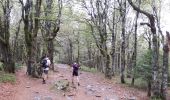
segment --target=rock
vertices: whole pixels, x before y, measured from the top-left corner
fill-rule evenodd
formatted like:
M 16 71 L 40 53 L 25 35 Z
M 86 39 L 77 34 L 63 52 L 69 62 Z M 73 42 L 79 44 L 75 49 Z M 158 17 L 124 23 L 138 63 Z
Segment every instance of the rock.
M 74 100 L 72 98 L 67 96 L 66 99 L 67 100 Z
M 63 96 L 65 96 L 65 93 L 63 93 Z
M 103 99 L 106 100 L 119 100 L 118 97 L 114 96 L 109 97 L 107 96 Z
M 69 81 L 68 80 L 64 80 L 62 79 L 60 80 L 55 83 L 55 87 L 59 90 L 67 90 L 69 87 Z
M 85 94 L 88 95 L 94 95 L 94 93 L 98 90 L 94 89 L 96 88 L 91 85 L 88 85 L 86 88 L 86 90 Z
M 109 100 L 109 98 L 107 97 L 105 97 L 104 100 Z
M 92 87 L 93 86 L 89 85 L 86 87 L 87 89 L 92 88 Z
M 65 77 L 62 75 L 58 76 L 61 77 Z
M 46 98 L 45 96 L 43 100 L 53 100 L 52 97 L 48 96 L 46 96 Z
M 35 93 L 38 94 L 40 92 L 36 91 Z
M 101 97 L 101 95 L 94 95 L 97 97 Z
M 35 96 L 33 100 L 40 100 L 42 99 L 38 96 L 36 96 L 36 98 Z
M 131 97 L 126 100 L 137 100 L 136 97 Z
M 67 95 L 68 97 L 75 96 L 75 94 L 71 93 Z
M 26 88 L 30 88 L 30 86 L 26 86 Z
M 100 89 L 103 91 L 105 91 L 105 88 Z

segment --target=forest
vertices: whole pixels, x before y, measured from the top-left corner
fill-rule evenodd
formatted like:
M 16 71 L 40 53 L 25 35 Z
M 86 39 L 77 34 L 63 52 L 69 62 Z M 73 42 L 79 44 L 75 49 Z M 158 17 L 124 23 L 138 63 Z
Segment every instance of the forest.
M 48 55 L 51 62 L 50 71 L 54 73 L 60 73 L 60 69 L 58 64 L 69 66 L 74 62 L 77 62 L 81 67 L 81 71 L 85 70 L 90 73 L 103 75 L 104 79 L 110 82 L 114 81 L 115 82 L 122 86 L 138 89 L 144 92 L 148 100 L 170 100 L 170 88 L 168 87 L 170 83 L 169 57 L 170 35 L 170 19 L 169 21 L 170 4 L 170 0 L 0 0 L 0 76 L 0 90 L 3 83 L 3 77 L 7 78 L 8 74 L 14 76 L 14 77 L 17 84 L 17 75 L 21 70 L 25 70 L 23 79 L 30 77 L 31 80 L 35 78 L 40 79 L 41 75 L 40 64 L 42 56 Z M 143 99 L 121 99 L 124 100 L 145 100 Z M 14 100 L 10 98 L 1 100 Z M 75 100 L 83 100 L 81 96 L 80 98 Z M 68 71 L 62 70 L 64 74 Z M 111 99 L 100 99 L 103 100 L 113 100 Z M 55 74 L 50 74 L 51 78 Z M 81 82 L 81 73 L 80 75 L 80 84 Z M 37 100 L 41 99 L 33 99 Z M 120 99 L 112 99 L 116 100 Z

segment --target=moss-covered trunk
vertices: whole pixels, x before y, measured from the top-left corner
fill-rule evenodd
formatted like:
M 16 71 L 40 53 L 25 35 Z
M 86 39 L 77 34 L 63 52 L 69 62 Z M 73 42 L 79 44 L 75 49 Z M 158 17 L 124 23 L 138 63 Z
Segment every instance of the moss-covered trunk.
M 2 55 L 3 63 L 3 67 L 5 72 L 14 73 L 15 73 L 15 64 L 12 56 L 12 52 L 11 52 L 9 44 L 1 44 L 1 48 L 2 52 L 1 51 Z
M 4 1 L 1 2 L 1 3 L 3 7 L 3 17 L 0 16 L 0 48 L 1 48 L 0 52 L 2 57 L 1 61 L 3 62 L 3 67 L 6 72 L 13 73 L 15 72 L 15 64 L 13 58 L 12 51 L 11 51 L 9 39 L 10 39 L 10 11 L 11 13 L 10 1 L 8 0 Z
M 42 1 L 41 0 L 37 0 L 35 4 L 35 6 L 33 6 L 33 1 L 31 0 L 27 0 L 25 4 L 21 1 L 20 1 L 22 5 L 22 16 L 24 23 L 24 29 L 25 39 L 27 51 L 27 71 L 28 75 L 32 75 L 33 77 L 37 77 L 36 72 L 37 67 L 36 69 L 37 58 L 36 60 L 37 54 L 37 36 L 39 28 L 39 20 L 38 18 L 40 17 L 41 3 Z M 33 7 L 35 7 L 35 13 L 33 8 Z

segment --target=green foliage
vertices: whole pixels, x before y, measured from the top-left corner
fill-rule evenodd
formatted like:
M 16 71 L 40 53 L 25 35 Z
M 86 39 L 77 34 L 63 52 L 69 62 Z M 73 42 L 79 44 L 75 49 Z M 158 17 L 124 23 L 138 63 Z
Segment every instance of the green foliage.
M 3 71 L 3 63 L 0 62 L 0 71 Z
M 81 66 L 81 71 L 90 72 L 92 72 L 93 73 L 97 71 L 95 68 L 91 68 L 86 66 Z
M 135 81 L 135 82 L 134 86 L 131 85 L 131 80 L 132 82 L 131 78 L 127 78 L 126 81 L 127 85 L 130 87 L 134 87 L 138 89 L 145 90 L 147 89 L 147 82 L 145 80 L 144 82 L 142 78 L 137 78 Z
M 22 64 L 20 63 L 15 63 L 15 69 L 17 70 L 22 68 Z
M 152 72 L 150 71 L 152 71 L 151 62 L 152 58 L 151 53 L 151 51 L 147 50 L 149 51 L 144 52 L 143 56 L 142 54 L 141 56 L 138 60 L 137 62 L 137 66 L 134 68 L 136 68 L 135 71 L 135 77 L 137 78 L 141 78 L 146 81 L 147 81 L 151 80 L 152 76 Z
M 16 79 L 15 75 L 14 74 L 10 74 L 2 72 L 0 72 L 0 82 L 2 82 L 7 83 L 5 82 L 15 83 Z
M 152 100 L 162 100 L 161 97 L 156 97 L 152 96 L 151 99 Z

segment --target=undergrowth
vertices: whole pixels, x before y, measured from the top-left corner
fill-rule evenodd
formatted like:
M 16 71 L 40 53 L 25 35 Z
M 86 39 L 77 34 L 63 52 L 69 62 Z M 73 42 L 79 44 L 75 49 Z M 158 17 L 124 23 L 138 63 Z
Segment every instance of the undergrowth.
M 14 74 L 4 73 L 5 72 L 0 72 L 0 83 L 5 83 L 7 82 L 11 83 L 15 83 L 16 82 L 16 78 Z
M 90 72 L 94 73 L 97 72 L 97 69 L 88 67 L 86 66 L 81 66 L 81 71 Z

